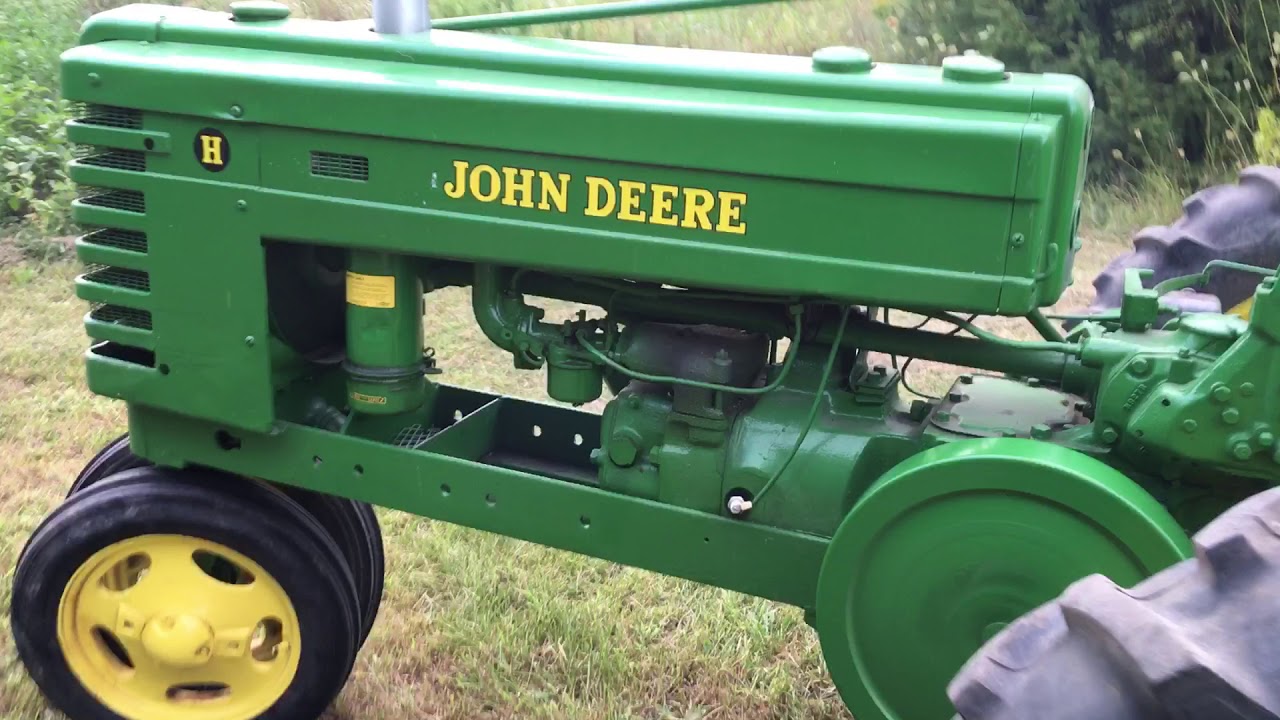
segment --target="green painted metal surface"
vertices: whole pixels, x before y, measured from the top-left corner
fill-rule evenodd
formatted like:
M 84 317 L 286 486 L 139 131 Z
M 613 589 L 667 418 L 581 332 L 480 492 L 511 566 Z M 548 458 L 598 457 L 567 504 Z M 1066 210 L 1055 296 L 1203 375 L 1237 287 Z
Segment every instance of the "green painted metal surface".
M 1052 444 L 1022 439 L 994 438 L 959 442 L 920 453 L 883 475 L 842 523 L 825 558 L 818 589 L 817 626 L 828 668 L 855 718 L 947 718 L 952 711 L 944 687 L 977 647 L 1030 608 L 1046 603 L 1082 576 L 1100 572 L 1125 587 L 1192 555 L 1191 540 L 1164 509 L 1123 474 L 1086 455 Z
M 1070 276 L 1091 107 L 1088 89 L 1074 77 L 1008 74 L 994 59 L 954 59 L 941 69 L 883 64 L 850 47 L 790 58 L 478 35 L 442 30 L 410 36 L 376 35 L 367 24 L 292 20 L 262 2 L 230 14 L 136 5 L 95 16 L 64 60 L 64 92 L 82 106 L 67 135 L 92 149 L 70 171 L 85 188 L 74 214 L 90 230 L 76 245 L 88 267 L 76 290 L 89 303 L 87 370 L 91 390 L 127 402 L 135 450 L 163 466 L 204 466 L 349 497 L 797 605 L 815 622 L 836 683 L 860 720 L 941 720 L 946 677 L 986 633 L 1090 571 L 1127 583 L 1182 556 L 1186 531 L 1280 477 L 1274 398 L 1280 312 L 1269 281 L 1259 292 L 1251 320 L 1195 315 L 1153 331 L 1160 296 L 1135 277 L 1120 315 L 1087 323 L 1065 339 L 1037 311 L 1059 299 Z M 456 388 L 430 351 L 439 289 L 469 286 L 476 326 L 520 371 L 547 370 L 547 395 L 570 405 L 608 398 L 601 414 Z M 936 402 L 904 395 L 899 372 L 871 352 L 977 368 Z M 961 312 L 1026 316 L 1044 341 L 1004 341 L 961 319 Z M 884 307 L 925 312 L 970 332 L 969 338 L 886 324 Z M 548 322 L 540 297 L 582 303 L 593 310 L 565 322 Z

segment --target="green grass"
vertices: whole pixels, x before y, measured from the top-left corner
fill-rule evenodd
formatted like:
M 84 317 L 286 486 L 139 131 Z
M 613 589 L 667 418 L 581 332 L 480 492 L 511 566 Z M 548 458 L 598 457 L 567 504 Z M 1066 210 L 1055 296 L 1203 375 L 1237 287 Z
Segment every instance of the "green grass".
M 389 566 L 384 610 L 341 698 L 327 718 L 351 720 L 517 718 L 572 720 L 728 718 L 810 720 L 848 717 L 824 670 L 815 637 L 796 609 L 394 512 L 382 512 Z M 81 354 L 87 343 L 80 324 L 85 307 L 72 296 L 75 263 L 32 264 L 0 246 L 0 457 L 0 573 L 0 610 L 6 614 L 13 561 L 32 528 L 56 506 L 85 460 L 125 426 L 122 406 L 85 390 Z M 467 292 L 454 289 L 431 295 L 427 330 L 447 372 L 447 381 L 527 397 L 542 398 L 542 373 L 519 372 L 481 336 L 470 317 Z M 1177 212 L 1178 191 L 1171 185 L 1154 183 L 1126 194 L 1091 192 L 1076 285 L 1064 299 L 1063 307 L 1081 307 L 1092 297 L 1087 282 L 1110 258 L 1126 249 L 1128 234 L 1145 224 L 1169 221 Z M 53 717 L 17 662 L 7 631 L 0 634 L 0 719 L 41 720 Z M 912 371 L 916 384 L 929 393 L 945 389 L 958 369 L 920 362 Z M 1014 336 L 1030 337 L 1030 330 L 1008 319 L 991 319 L 986 326 Z

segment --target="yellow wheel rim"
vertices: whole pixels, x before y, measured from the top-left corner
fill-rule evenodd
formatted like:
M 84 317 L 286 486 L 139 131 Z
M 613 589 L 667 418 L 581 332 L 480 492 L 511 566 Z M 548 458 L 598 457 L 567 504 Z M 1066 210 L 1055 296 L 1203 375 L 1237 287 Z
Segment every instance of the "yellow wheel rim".
M 299 623 L 293 606 L 280 584 L 252 560 L 223 545 L 194 537 L 152 534 L 122 541 L 97 552 L 74 573 L 64 592 L 58 611 L 58 641 L 70 668 L 87 690 L 113 712 L 133 720 L 244 720 L 264 713 L 285 693 L 297 673 L 300 647 Z

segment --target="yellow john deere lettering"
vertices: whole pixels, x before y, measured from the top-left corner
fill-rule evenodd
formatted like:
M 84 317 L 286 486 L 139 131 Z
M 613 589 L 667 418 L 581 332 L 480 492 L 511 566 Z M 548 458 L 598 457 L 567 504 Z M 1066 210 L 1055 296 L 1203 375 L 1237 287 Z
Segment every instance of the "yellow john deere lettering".
M 580 181 L 585 199 L 581 212 L 588 217 L 609 217 L 628 222 L 643 223 L 742 235 L 748 230 L 743 215 L 748 198 L 746 193 L 679 186 L 623 179 L 617 181 L 597 176 L 586 176 Z M 444 194 L 451 199 L 471 199 L 486 203 L 499 202 L 503 205 L 567 214 L 569 190 L 575 180 L 570 174 L 515 167 L 500 167 L 457 160 L 453 162 L 453 178 L 443 184 Z

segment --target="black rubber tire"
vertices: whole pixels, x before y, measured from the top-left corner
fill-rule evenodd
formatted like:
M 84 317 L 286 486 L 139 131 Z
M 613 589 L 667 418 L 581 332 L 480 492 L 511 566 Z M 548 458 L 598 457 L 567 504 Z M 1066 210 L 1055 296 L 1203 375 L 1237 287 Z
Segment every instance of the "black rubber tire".
M 1237 505 L 1195 535 L 1197 555 L 1125 591 L 1101 576 L 1092 576 L 1073 585 L 1059 599 L 1028 614 L 996 636 L 969 661 L 949 687 L 948 694 L 963 720 L 1273 720 L 1280 717 L 1280 489 L 1273 489 Z
M 270 485 L 284 493 L 312 514 L 329 533 L 343 553 L 353 574 L 360 593 L 362 621 L 360 641 L 361 647 L 371 631 L 379 612 L 384 588 L 385 564 L 385 550 L 378 520 L 374 509 L 366 503 L 289 486 Z M 150 462 L 132 453 L 127 432 L 114 440 L 96 455 L 80 473 L 68 492 L 68 498 L 116 473 L 131 469 L 151 466 Z
M 1089 311 L 1097 312 L 1120 307 L 1126 269 L 1137 267 L 1155 270 L 1151 283 L 1201 272 L 1209 261 L 1219 259 L 1273 268 L 1280 266 L 1280 167 L 1256 166 L 1242 171 L 1238 184 L 1211 187 L 1185 200 L 1183 216 L 1172 225 L 1146 228 L 1135 235 L 1133 251 L 1112 261 L 1093 281 L 1096 297 Z M 1240 272 L 1220 271 L 1213 274 L 1207 287 L 1199 291 L 1218 297 L 1225 312 L 1252 297 L 1260 280 L 1259 276 Z
M 383 541 L 378 520 L 372 507 L 366 503 L 289 486 L 273 485 L 311 513 L 335 540 L 352 570 L 360 596 L 361 622 L 360 643 L 361 647 L 370 633 L 378 615 L 384 590 L 385 558 Z
M 68 497 L 106 477 L 128 470 L 151 465 L 148 461 L 132 453 L 129 441 L 129 435 L 125 433 L 112 441 L 95 455 L 79 474 L 67 493 Z
M 308 513 L 290 499 L 254 483 L 227 483 L 225 477 L 193 471 L 174 471 L 148 467 L 119 473 L 68 499 L 35 530 L 14 573 L 11 626 L 17 651 L 33 679 L 51 703 L 73 720 L 124 720 L 100 703 L 71 672 L 58 643 L 56 625 L 61 596 L 74 572 L 97 551 L 121 540 L 148 534 L 174 534 L 200 537 L 229 547 L 257 562 L 281 585 L 294 605 L 302 634 L 326 639 L 322 642 L 304 642 L 296 675 L 290 687 L 259 720 L 302 720 L 319 717 L 338 694 L 349 675 L 356 651 L 360 620 L 355 585 L 345 561 L 331 537 Z

